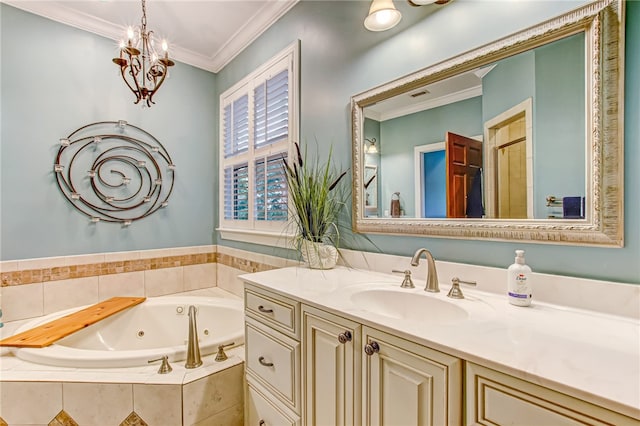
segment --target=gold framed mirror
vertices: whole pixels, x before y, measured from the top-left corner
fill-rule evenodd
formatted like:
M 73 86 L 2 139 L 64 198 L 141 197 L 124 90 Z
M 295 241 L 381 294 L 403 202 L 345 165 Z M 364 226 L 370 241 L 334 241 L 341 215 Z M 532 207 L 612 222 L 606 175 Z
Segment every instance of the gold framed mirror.
M 624 2 L 620 0 L 599 0 L 517 33 L 351 97 L 353 194 L 353 227 L 356 232 L 473 239 L 536 241 L 534 242 L 623 247 L 623 152 Z M 365 189 L 366 174 L 375 167 L 378 192 L 374 206 Z M 401 201 L 401 217 L 391 217 L 389 203 L 392 197 Z M 366 148 L 369 140 L 376 140 L 377 152 L 371 155 Z

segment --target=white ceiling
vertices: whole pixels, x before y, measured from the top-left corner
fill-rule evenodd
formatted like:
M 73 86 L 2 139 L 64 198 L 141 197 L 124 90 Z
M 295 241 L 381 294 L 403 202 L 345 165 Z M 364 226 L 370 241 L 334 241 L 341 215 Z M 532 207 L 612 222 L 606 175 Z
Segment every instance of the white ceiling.
M 146 0 L 147 29 L 152 30 L 160 38 L 166 38 L 170 44 L 170 58 L 213 72 L 217 72 L 300 0 Z M 43 0 L 1 0 L 12 6 L 118 41 L 124 37 L 127 26 L 140 24 L 142 13 L 141 0 L 85 0 L 65 1 Z

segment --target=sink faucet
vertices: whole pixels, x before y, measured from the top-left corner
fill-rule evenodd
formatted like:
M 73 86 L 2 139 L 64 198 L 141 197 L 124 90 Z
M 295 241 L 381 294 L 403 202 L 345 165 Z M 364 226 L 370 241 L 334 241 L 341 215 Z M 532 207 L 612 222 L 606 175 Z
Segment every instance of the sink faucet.
M 185 364 L 185 368 L 190 369 L 198 367 L 202 365 L 197 334 L 196 312 L 196 308 L 194 305 L 190 305 L 188 310 L 189 322 L 189 328 L 187 348 L 187 359 Z
M 420 257 L 424 253 L 428 262 L 427 269 L 426 281 L 426 285 L 424 290 L 428 292 L 439 292 L 438 280 L 435 263 L 434 259 L 430 251 L 425 248 L 421 248 L 416 251 L 411 260 L 411 266 L 418 266 Z

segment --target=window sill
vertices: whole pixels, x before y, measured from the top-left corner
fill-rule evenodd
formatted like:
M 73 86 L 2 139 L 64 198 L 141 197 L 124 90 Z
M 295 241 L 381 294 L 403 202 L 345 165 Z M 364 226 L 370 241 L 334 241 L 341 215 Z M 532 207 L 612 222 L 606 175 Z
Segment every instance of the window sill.
M 261 245 L 284 248 L 292 248 L 295 235 L 281 232 L 275 232 L 225 228 L 215 228 L 219 233 L 221 239 L 230 240 Z

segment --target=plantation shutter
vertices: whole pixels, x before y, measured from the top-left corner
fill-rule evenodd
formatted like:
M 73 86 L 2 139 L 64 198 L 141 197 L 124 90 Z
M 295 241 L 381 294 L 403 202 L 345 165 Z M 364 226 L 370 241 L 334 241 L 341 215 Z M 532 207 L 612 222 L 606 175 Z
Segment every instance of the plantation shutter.
M 219 229 L 222 238 L 240 241 L 267 241 L 271 244 L 283 244 L 278 238 L 292 233 L 288 226 L 289 222 L 288 189 L 284 163 L 298 133 L 299 111 L 297 107 L 299 101 L 298 84 L 299 73 L 298 66 L 299 43 L 296 42 L 222 93 L 219 99 L 219 189 L 218 193 Z
M 248 151 L 249 145 L 249 98 L 246 94 L 227 105 L 224 109 L 223 123 L 224 133 L 224 154 L 226 158 Z
M 287 199 L 288 195 L 287 184 L 283 164 L 286 159 L 286 153 L 284 153 L 264 158 L 260 158 L 255 161 L 255 196 L 254 200 L 255 212 L 255 219 L 261 221 L 286 221 L 288 217 Z
M 287 139 L 289 134 L 289 73 L 288 68 L 284 70 L 260 84 L 254 90 L 254 144 L 256 149 Z
M 249 185 L 248 166 L 245 162 L 244 164 L 237 165 L 225 168 L 224 173 L 224 218 L 228 220 L 249 220 Z

